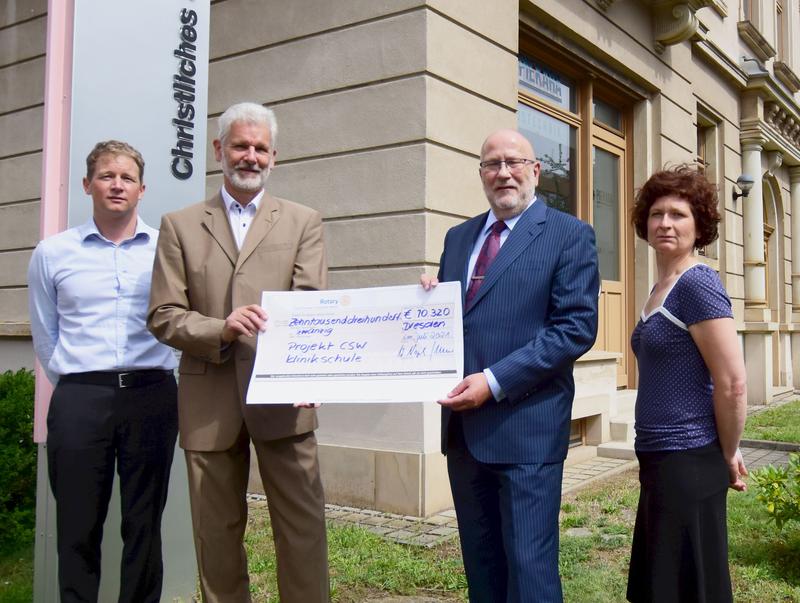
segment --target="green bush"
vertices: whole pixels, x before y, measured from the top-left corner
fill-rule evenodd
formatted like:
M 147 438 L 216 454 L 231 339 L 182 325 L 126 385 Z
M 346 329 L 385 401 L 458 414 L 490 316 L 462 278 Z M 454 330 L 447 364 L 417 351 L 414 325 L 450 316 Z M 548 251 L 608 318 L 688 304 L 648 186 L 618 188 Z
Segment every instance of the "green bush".
M 787 521 L 800 521 L 800 453 L 791 453 L 789 459 L 788 467 L 775 467 L 771 465 L 755 472 L 753 476 L 758 489 L 756 499 L 766 506 L 766 510 L 770 518 L 780 530 Z
M 31 371 L 21 370 L 15 373 L 8 371 L 0 375 L 0 554 L 8 554 L 33 541 L 35 522 L 36 458 L 36 446 L 33 441 L 34 379 Z

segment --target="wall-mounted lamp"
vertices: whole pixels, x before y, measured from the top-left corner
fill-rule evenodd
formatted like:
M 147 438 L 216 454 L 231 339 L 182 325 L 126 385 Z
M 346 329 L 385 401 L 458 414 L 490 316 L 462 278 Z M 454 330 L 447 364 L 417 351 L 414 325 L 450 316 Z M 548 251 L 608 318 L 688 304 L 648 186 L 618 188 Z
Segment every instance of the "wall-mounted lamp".
M 743 197 L 747 198 L 754 184 L 754 178 L 746 174 L 742 174 L 737 178 L 736 185 L 742 192 L 738 192 L 735 190 L 733 190 L 733 200 L 736 201 L 739 197 Z

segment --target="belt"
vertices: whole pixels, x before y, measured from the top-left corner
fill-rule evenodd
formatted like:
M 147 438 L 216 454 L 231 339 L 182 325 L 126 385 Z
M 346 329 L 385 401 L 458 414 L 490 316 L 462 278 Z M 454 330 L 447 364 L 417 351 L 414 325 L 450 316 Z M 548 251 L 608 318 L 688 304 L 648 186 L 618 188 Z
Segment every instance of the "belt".
M 121 389 L 126 388 L 139 387 L 154 384 L 162 381 L 173 374 L 171 370 L 136 370 L 132 371 L 119 372 L 109 371 L 97 371 L 67 374 L 60 377 L 59 382 L 67 382 L 117 387 Z

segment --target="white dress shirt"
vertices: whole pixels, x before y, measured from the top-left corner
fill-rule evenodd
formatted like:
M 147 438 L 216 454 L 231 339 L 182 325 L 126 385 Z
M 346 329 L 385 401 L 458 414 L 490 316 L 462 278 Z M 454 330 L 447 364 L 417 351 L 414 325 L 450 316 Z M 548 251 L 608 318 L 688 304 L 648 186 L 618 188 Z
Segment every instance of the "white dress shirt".
M 233 235 L 238 249 L 241 250 L 244 240 L 257 211 L 264 194 L 264 188 L 244 207 L 239 202 L 234 199 L 223 186 L 221 189 L 221 195 L 225 204 Z

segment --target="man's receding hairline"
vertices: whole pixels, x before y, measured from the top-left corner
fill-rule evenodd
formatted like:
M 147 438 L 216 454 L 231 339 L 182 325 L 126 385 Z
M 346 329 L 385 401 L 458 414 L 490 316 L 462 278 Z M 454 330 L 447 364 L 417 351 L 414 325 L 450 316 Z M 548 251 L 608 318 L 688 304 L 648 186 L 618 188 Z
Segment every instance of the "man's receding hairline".
M 506 129 L 502 130 L 499 130 L 490 134 L 484 141 L 480 150 L 480 157 L 483 159 L 487 145 L 491 139 L 501 135 L 507 135 L 510 137 L 517 137 L 521 142 L 519 143 L 522 148 L 527 148 L 527 150 L 530 154 L 530 159 L 536 160 L 536 155 L 533 146 L 527 138 L 519 131 L 511 129 Z

